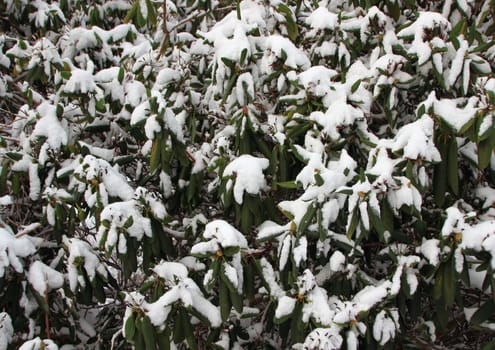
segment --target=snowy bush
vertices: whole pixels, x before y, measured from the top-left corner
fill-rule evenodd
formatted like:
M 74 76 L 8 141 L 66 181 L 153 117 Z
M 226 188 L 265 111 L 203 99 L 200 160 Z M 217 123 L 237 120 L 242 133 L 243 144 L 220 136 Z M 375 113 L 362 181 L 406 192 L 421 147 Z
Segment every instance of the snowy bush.
M 96 1 L 10 0 L 0 2 L 0 204 L 0 349 L 314 349 L 495 347 L 495 301 L 495 7 L 494 1 L 330 0 L 266 1 L 130 0 Z

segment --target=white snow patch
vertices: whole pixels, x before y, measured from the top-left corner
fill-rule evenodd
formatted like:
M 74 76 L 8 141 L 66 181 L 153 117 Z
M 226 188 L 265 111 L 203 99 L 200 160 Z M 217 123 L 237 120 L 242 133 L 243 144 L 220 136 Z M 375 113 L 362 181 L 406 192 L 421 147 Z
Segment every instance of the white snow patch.
M 11 266 L 17 273 L 22 273 L 24 269 L 22 259 L 36 252 L 36 248 L 29 238 L 24 236 L 17 238 L 12 232 L 0 227 L 0 279 L 5 275 L 5 269 Z
M 243 204 L 243 196 L 244 192 L 255 195 L 259 194 L 262 191 L 267 189 L 267 184 L 263 172 L 269 165 L 268 159 L 255 157 L 248 155 L 241 155 L 226 166 L 222 177 L 230 176 L 234 176 L 234 189 L 233 189 L 235 201 L 239 204 Z M 232 180 L 228 182 L 227 190 L 229 190 L 230 186 Z
M 64 283 L 64 278 L 63 274 L 57 271 L 46 265 L 40 261 L 34 261 L 29 268 L 28 277 L 29 282 L 39 295 L 43 297 L 51 290 L 61 288 Z
M 191 250 L 191 254 L 201 254 L 199 255 L 216 253 L 220 248 L 237 247 L 244 249 L 248 249 L 247 241 L 244 235 L 227 222 L 222 220 L 214 220 L 206 225 L 204 230 L 203 237 L 209 241 L 196 243 Z
M 90 281 L 93 281 L 97 274 L 105 278 L 107 277 L 107 272 L 104 266 L 100 261 L 97 255 L 89 244 L 76 238 L 68 238 L 64 236 L 63 240 L 69 251 L 68 264 L 67 262 L 69 286 L 72 291 L 76 291 L 77 286 L 78 284 L 85 288 L 85 281 L 83 277 L 79 275 L 78 267 L 80 263 L 78 260 L 82 259 L 82 265 Z
M 433 141 L 434 129 L 434 122 L 429 116 L 424 115 L 416 121 L 403 126 L 397 133 L 394 139 L 392 150 L 394 152 L 401 150 L 403 151 L 403 157 L 407 159 L 421 159 L 432 162 L 439 162 L 441 158 L 440 154 L 436 148 Z
M 48 339 L 41 339 L 38 337 L 34 338 L 36 339 L 29 340 L 23 343 L 23 345 L 18 349 L 21 350 L 42 350 L 40 349 L 47 350 L 56 350 L 60 349 L 58 347 L 52 340 Z
M 439 264 L 439 259 L 441 251 L 440 250 L 439 245 L 440 241 L 437 239 L 430 239 L 426 240 L 424 239 L 419 249 L 420 253 L 427 259 L 429 264 L 436 266 Z
M 14 330 L 11 318 L 9 314 L 5 312 L 0 312 L 0 350 L 7 350 L 9 343 L 13 340 Z
M 296 299 L 287 296 L 283 296 L 278 300 L 278 304 L 275 313 L 275 318 L 280 319 L 289 315 L 292 313 L 296 304 Z
M 375 340 L 379 342 L 379 344 L 383 346 L 390 340 L 394 338 L 397 332 L 400 328 L 399 318 L 399 314 L 397 310 L 393 309 L 387 311 L 383 310 L 379 312 L 375 319 L 373 326 L 373 336 Z

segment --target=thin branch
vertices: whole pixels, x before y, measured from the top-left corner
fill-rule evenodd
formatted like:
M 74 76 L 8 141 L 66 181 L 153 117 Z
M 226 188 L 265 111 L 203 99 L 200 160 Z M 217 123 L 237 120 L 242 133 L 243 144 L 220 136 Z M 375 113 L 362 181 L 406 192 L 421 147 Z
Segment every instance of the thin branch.
M 161 45 L 160 44 L 159 56 L 157 57 L 161 57 L 165 52 L 168 46 L 168 44 L 170 33 L 167 27 L 167 9 L 166 0 L 163 0 L 162 7 L 162 22 L 163 20 L 162 26 L 162 30 L 164 34 Z
M 45 335 L 47 339 L 51 339 L 50 325 L 49 314 L 49 310 L 46 314 L 45 312 Z M 47 304 L 48 304 L 48 284 L 44 292 L 44 298 Z M 46 273 L 45 276 L 45 282 L 48 281 L 48 277 Z
M 194 20 L 204 17 L 213 12 L 210 10 L 206 11 L 202 11 L 198 10 L 194 12 L 187 17 L 180 21 L 174 25 L 169 29 L 167 27 L 166 15 L 167 13 L 166 5 L 166 1 L 164 1 L 162 6 L 163 10 L 163 20 L 162 29 L 164 33 L 164 37 L 161 44 L 159 54 L 160 58 L 165 52 L 168 46 L 168 42 L 170 37 L 170 33 L 174 31 L 180 27 Z M 226 6 L 226 7 L 215 9 L 217 11 L 222 11 L 232 9 L 236 6 Z
M 23 236 L 29 233 L 38 229 L 42 225 L 38 222 L 34 223 L 24 227 L 23 229 L 16 234 L 16 238 L 22 237 Z
M 205 16 L 210 13 L 212 12 L 210 11 L 202 11 L 196 10 L 198 11 L 194 12 L 190 15 L 184 19 L 175 24 L 170 30 L 170 32 L 174 31 L 175 30 L 181 26 L 195 19 L 197 19 Z
M 165 227 L 163 227 L 163 230 L 168 233 L 172 235 L 176 238 L 182 239 L 185 238 L 185 232 L 175 230 Z
M 14 117 L 17 117 L 17 113 L 14 113 L 6 109 L 0 107 L 0 111 L 11 115 Z
M 20 140 L 17 138 L 12 137 L 8 136 L 0 136 L 4 139 L 8 141 L 17 142 L 15 143 L 20 143 Z
M 111 339 L 111 345 L 110 350 L 113 350 L 115 346 L 115 342 L 118 337 L 122 334 L 122 329 L 119 329 L 118 331 L 114 333 Z

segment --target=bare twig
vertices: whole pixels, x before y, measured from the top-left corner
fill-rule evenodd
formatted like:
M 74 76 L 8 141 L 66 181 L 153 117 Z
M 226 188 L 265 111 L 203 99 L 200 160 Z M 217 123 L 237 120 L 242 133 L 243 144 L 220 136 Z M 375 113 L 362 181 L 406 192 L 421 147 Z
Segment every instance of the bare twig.
M 118 337 L 122 334 L 122 329 L 119 329 L 118 331 L 114 333 L 111 339 L 111 345 L 110 350 L 113 350 L 115 346 L 115 342 Z
M 40 227 L 41 227 L 41 223 L 37 222 L 26 226 L 16 234 L 16 238 L 22 237 L 23 236 L 33 231 L 34 231 Z
M 163 227 L 163 230 L 168 233 L 172 235 L 176 238 L 181 239 L 185 238 L 185 232 L 174 230 L 167 227 Z
M 161 45 L 160 44 L 159 57 L 160 57 L 164 54 L 168 46 L 169 36 L 169 31 L 167 27 L 167 9 L 166 0 L 163 0 L 162 7 L 162 22 L 163 20 L 162 26 L 162 30 L 164 34 Z

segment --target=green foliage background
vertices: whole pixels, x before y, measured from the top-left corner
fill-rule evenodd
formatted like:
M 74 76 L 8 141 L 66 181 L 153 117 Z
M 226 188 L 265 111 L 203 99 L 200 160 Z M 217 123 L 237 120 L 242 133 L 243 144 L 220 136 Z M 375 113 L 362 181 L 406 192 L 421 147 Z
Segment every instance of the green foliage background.
M 491 350 L 495 316 L 494 240 L 495 168 L 495 84 L 494 69 L 495 1 L 238 1 L 47 1 L 5 0 L 0 3 L 0 191 L 3 209 L 0 255 L 0 349 L 33 348 L 171 349 L 176 348 L 321 349 L 344 348 L 449 348 L 457 344 Z M 254 177 L 255 189 L 245 187 L 243 169 Z M 234 168 L 241 162 L 261 168 Z

